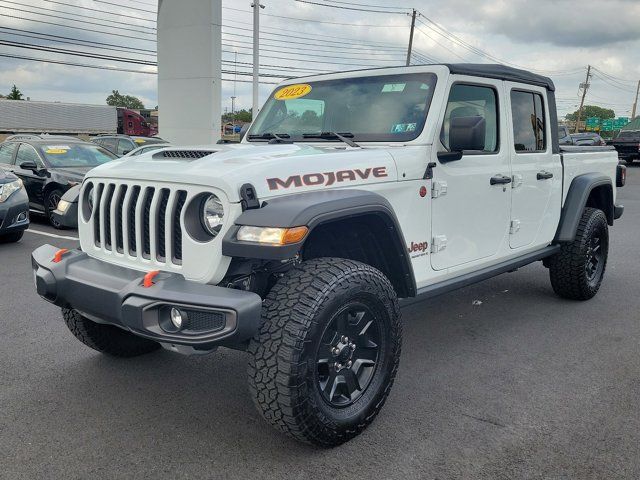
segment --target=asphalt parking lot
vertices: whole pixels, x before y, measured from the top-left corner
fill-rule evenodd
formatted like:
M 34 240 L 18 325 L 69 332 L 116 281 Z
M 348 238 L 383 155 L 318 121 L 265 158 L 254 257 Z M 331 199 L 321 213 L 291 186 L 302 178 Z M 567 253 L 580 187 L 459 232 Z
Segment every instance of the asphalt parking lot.
M 299 444 L 279 434 L 259 418 L 247 393 L 245 354 L 222 349 L 206 357 L 184 357 L 164 351 L 126 361 L 105 357 L 78 343 L 66 329 L 57 308 L 39 299 L 33 289 L 29 254 L 44 242 L 69 248 L 78 245 L 74 239 L 47 236 L 42 233 L 75 237 L 75 232 L 57 232 L 35 219 L 30 231 L 18 245 L 0 245 L 0 321 L 0 478 L 279 478 L 333 478 L 510 479 L 517 478 L 582 479 L 640 478 L 640 312 L 638 244 L 640 240 L 640 167 L 632 167 L 618 201 L 626 206 L 624 217 L 612 228 L 609 263 L 603 287 L 595 299 L 585 304 L 562 300 L 553 295 L 546 271 L 540 263 L 469 288 L 405 308 L 402 364 L 390 399 L 374 424 L 361 436 L 336 450 L 322 450 Z

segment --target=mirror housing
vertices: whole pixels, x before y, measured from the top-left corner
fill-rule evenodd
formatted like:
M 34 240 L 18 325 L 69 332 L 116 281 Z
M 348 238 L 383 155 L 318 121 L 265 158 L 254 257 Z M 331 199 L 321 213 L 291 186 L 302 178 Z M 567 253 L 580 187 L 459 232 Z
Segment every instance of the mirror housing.
M 40 170 L 35 162 L 31 161 L 27 161 L 23 162 L 19 165 L 21 169 L 26 170 L 30 170 L 34 172 L 34 173 L 38 173 Z
M 461 152 L 466 150 L 483 151 L 485 147 L 486 127 L 486 120 L 480 116 L 463 116 L 451 118 L 449 130 L 449 148 L 451 152 L 457 151 Z
M 126 155 L 132 151 L 130 150 L 123 150 L 122 154 L 123 156 Z

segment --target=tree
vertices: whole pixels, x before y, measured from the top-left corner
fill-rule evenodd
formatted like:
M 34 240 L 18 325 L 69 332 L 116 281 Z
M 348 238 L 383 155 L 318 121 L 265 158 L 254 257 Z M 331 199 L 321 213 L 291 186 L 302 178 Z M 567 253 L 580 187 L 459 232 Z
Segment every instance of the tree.
M 15 83 L 12 88 L 10 93 L 8 94 L 6 98 L 12 100 L 23 100 L 23 95 L 20 91 L 16 86 Z
M 106 98 L 107 105 L 126 108 L 133 109 L 144 109 L 144 103 L 136 97 L 129 95 L 124 95 L 120 94 L 118 90 L 113 90 L 111 95 Z
M 598 117 L 603 119 L 615 118 L 615 113 L 613 109 L 608 109 L 593 105 L 584 105 L 581 116 L 581 120 L 591 117 Z M 578 111 L 577 109 L 575 112 L 566 115 L 566 119 L 572 121 L 577 121 Z

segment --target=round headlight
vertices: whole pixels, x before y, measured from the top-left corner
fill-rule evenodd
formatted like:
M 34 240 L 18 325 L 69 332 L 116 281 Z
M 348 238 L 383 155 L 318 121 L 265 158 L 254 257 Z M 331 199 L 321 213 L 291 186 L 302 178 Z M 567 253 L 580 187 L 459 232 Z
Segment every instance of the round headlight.
M 214 237 L 218 235 L 223 225 L 224 215 L 224 211 L 222 203 L 218 197 L 212 194 L 203 202 L 202 213 L 202 222 L 206 231 Z

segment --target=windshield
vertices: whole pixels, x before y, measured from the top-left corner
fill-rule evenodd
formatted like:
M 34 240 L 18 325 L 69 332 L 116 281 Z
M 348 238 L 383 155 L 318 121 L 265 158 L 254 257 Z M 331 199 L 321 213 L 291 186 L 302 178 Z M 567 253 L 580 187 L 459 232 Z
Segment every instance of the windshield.
M 94 167 L 100 165 L 118 157 L 98 145 L 67 143 L 69 144 L 54 144 L 43 146 L 41 149 L 46 161 L 53 167 L 61 168 L 68 167 Z
M 166 143 L 166 140 L 164 140 L 158 137 L 132 137 L 133 141 L 139 146 L 154 144 L 161 144 Z
M 429 73 L 377 76 L 300 83 L 279 88 L 270 96 L 247 135 L 248 141 L 268 141 L 273 135 L 295 141 L 302 141 L 306 136 L 334 132 L 357 141 L 407 141 L 415 139 L 422 131 L 436 82 L 436 75 Z M 320 139 L 314 137 L 313 141 L 341 141 L 334 135 L 323 135 Z
M 618 138 L 633 138 L 640 137 L 640 131 L 621 131 L 618 136 Z

